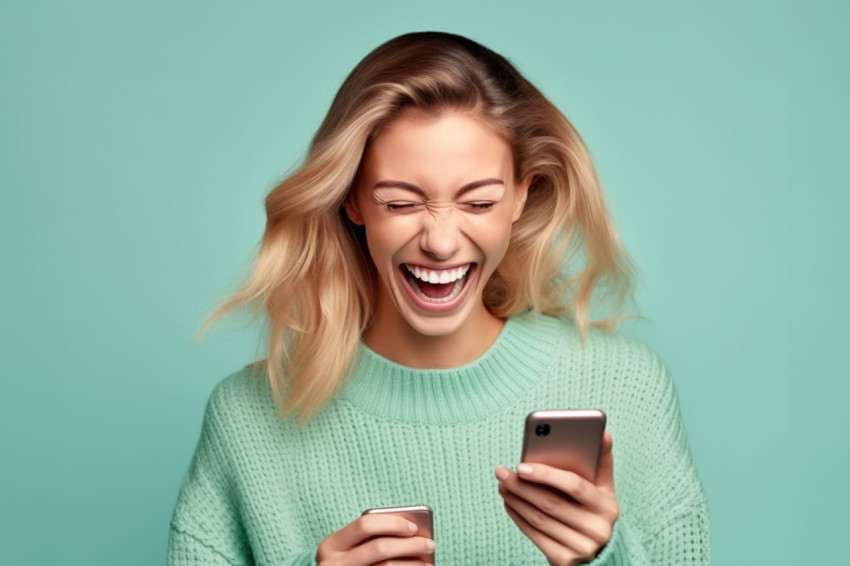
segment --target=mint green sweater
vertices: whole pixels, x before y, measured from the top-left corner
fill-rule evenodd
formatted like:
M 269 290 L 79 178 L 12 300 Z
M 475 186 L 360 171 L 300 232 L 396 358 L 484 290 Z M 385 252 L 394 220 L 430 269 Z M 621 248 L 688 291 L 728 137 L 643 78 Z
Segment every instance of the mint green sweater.
M 216 387 L 208 403 L 198 446 L 182 485 L 172 520 L 168 553 L 169 565 L 311 565 L 319 542 L 372 507 L 423 504 L 433 507 L 437 563 L 442 565 L 547 564 L 543 555 L 516 527 L 505 512 L 493 472 L 497 465 L 515 466 L 519 459 L 524 418 L 531 410 L 554 408 L 597 408 L 605 410 L 614 439 L 614 461 L 617 498 L 622 510 L 610 540 L 591 565 L 703 565 L 709 563 L 709 533 L 705 497 L 692 462 L 671 379 L 657 356 L 642 345 L 618 335 L 591 331 L 584 347 L 573 324 L 542 316 L 512 317 L 490 349 L 474 363 L 453 369 L 421 370 L 399 366 L 361 345 L 357 368 L 341 393 L 303 428 L 276 417 L 276 407 L 265 375 L 246 369 L 227 378 Z

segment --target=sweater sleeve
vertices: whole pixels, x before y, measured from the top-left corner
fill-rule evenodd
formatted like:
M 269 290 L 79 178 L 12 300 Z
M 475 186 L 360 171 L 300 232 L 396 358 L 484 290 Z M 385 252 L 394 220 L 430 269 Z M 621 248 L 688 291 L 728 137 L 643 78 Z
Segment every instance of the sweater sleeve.
M 681 566 L 707 566 L 710 562 L 709 525 L 706 498 L 692 459 L 674 385 L 666 368 L 654 352 L 646 350 L 649 361 L 640 379 L 630 383 L 629 394 L 635 419 L 622 428 L 619 438 L 615 438 L 615 471 L 620 457 L 624 466 L 620 466 L 617 482 L 618 497 L 621 501 L 621 517 L 607 546 L 591 564 L 595 566 L 674 564 Z M 623 450 L 618 454 L 618 442 Z
M 666 368 L 656 354 L 644 346 L 632 343 L 632 347 L 618 350 L 627 361 L 611 377 L 613 400 L 611 426 L 614 436 L 614 461 L 617 496 L 622 512 L 614 527 L 610 540 L 589 566 L 646 566 L 660 564 L 674 564 L 678 566 L 707 566 L 710 562 L 709 524 L 705 495 L 693 463 L 674 385 Z
M 629 525 L 619 521 L 615 524 L 611 539 L 598 555 L 588 566 L 646 566 L 660 564 L 671 564 L 689 566 L 708 566 L 710 562 L 707 513 L 704 505 L 698 506 L 676 518 L 647 543 L 641 540 Z
M 246 566 L 254 563 L 246 533 L 240 517 L 239 505 L 233 482 L 225 438 L 224 415 L 219 398 L 214 391 L 207 405 L 201 435 L 188 471 L 184 476 L 171 522 L 168 549 L 168 566 Z
M 648 472 L 647 479 L 653 479 L 645 508 L 654 508 L 657 519 L 647 534 L 646 545 L 651 563 L 663 563 L 687 566 L 707 566 L 710 562 L 710 546 L 709 523 L 706 497 L 693 462 L 685 428 L 673 382 L 664 364 L 655 356 L 654 363 L 658 377 L 658 399 L 657 410 L 650 417 L 650 441 L 657 444 L 659 455 L 655 464 Z

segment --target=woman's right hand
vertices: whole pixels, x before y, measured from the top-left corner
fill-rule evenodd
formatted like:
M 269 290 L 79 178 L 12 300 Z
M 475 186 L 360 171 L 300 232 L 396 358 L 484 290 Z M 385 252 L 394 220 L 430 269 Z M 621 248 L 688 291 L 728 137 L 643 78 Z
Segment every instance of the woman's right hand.
M 398 515 L 384 514 L 368 514 L 360 517 L 323 539 L 318 547 L 316 558 L 319 566 L 363 566 L 403 564 L 407 566 L 433 564 L 422 560 L 433 555 L 434 543 L 430 538 L 416 536 L 417 526 L 412 522 Z

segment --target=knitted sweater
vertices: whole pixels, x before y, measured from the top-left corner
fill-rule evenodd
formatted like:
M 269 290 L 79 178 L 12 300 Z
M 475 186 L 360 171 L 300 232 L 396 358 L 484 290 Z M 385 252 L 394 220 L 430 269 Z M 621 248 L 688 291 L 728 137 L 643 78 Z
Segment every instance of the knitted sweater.
M 621 336 L 591 330 L 584 346 L 573 324 L 547 317 L 530 315 L 510 318 L 494 344 L 478 360 L 457 368 L 434 370 L 414 369 L 399 365 L 361 345 L 356 369 L 336 398 L 301 429 L 290 419 L 280 420 L 265 374 L 247 369 L 228 377 L 215 388 L 208 403 L 198 446 L 183 482 L 172 519 L 168 555 L 169 565 L 249 565 L 289 566 L 315 564 L 316 547 L 322 539 L 359 516 L 366 508 L 427 503 L 434 511 L 435 558 L 440 565 L 547 564 L 544 556 L 517 528 L 505 512 L 493 472 L 497 465 L 515 466 L 520 456 L 524 418 L 532 410 L 554 408 L 598 408 L 606 411 L 613 436 L 616 491 L 621 512 L 610 540 L 591 565 L 700 565 L 709 564 L 709 533 L 705 497 L 692 462 L 671 379 L 657 356 L 646 347 Z

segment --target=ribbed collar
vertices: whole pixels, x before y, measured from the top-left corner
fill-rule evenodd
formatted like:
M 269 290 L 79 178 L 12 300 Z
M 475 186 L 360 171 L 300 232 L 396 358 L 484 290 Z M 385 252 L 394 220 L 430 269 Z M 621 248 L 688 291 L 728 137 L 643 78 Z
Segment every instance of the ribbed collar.
M 533 385 L 551 360 L 553 351 L 563 331 L 563 322 L 544 316 L 523 315 L 509 318 L 497 339 L 483 355 L 471 363 L 459 367 L 446 369 L 418 369 L 400 365 L 385 358 L 361 343 L 356 370 L 349 380 L 341 398 L 369 414 L 388 420 L 436 424 L 470 422 L 491 416 L 515 400 Z

